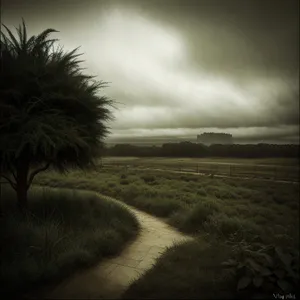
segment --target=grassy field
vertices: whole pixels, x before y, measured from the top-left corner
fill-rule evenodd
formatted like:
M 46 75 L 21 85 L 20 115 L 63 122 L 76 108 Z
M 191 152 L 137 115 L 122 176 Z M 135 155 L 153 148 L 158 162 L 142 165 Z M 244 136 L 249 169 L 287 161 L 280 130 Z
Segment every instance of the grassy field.
M 157 157 L 153 158 L 123 157 L 106 157 L 102 159 L 102 164 L 105 166 L 125 166 L 139 168 L 157 168 L 165 170 L 192 172 L 207 174 L 215 174 L 236 177 L 243 177 L 260 178 L 278 180 L 284 180 L 299 181 L 299 159 L 277 158 L 253 159 L 221 158 L 161 158 Z
M 125 208 L 101 198 L 95 192 L 35 187 L 31 189 L 29 195 L 30 213 L 26 215 L 21 214 L 16 210 L 13 191 L 5 186 L 2 191 L 2 203 L 4 214 L 1 220 L 1 229 L 0 233 L 1 245 L 1 262 L 0 285 L 1 295 L 5 297 L 19 297 L 24 294 L 58 282 L 80 269 L 85 268 L 100 261 L 106 257 L 117 255 L 131 239 L 138 235 L 139 225 L 135 217 Z
M 152 158 L 146 157 L 147 158 L 133 157 L 119 157 L 115 156 L 113 157 L 104 157 L 102 160 L 107 163 L 112 162 L 138 161 L 142 163 L 149 161 L 157 161 L 169 163 L 171 164 L 180 162 L 201 163 L 211 163 L 213 162 L 230 164 L 255 165 L 268 165 L 291 166 L 295 166 L 299 161 L 299 159 L 293 158 L 224 158 L 220 157 L 198 158 L 174 158 L 156 157 Z
M 85 173 L 79 172 L 71 172 L 68 176 L 58 175 L 50 171 L 40 176 L 35 183 L 56 187 L 71 187 L 96 191 L 118 198 L 124 202 L 163 219 L 170 224 L 181 231 L 195 236 L 196 241 L 169 250 L 159 261 L 157 265 L 131 287 L 126 294 L 129 298 L 139 298 L 144 297 L 162 299 L 168 295 L 173 298 L 175 291 L 178 298 L 199 298 L 199 287 L 207 287 L 201 289 L 201 299 L 233 298 L 247 298 L 249 290 L 236 292 L 234 288 L 241 276 L 244 277 L 254 271 L 247 267 L 249 253 L 260 253 L 271 256 L 274 261 L 274 268 L 280 268 L 280 259 L 272 252 L 277 247 L 292 256 L 293 267 L 298 258 L 297 250 L 299 246 L 299 185 L 255 180 L 241 180 L 230 178 L 215 178 L 165 172 L 138 170 L 127 168 L 111 167 Z M 247 257 L 244 268 L 245 276 L 236 271 L 234 277 L 221 263 L 239 257 Z M 276 286 L 268 282 L 264 287 L 263 292 L 282 291 Z M 224 287 L 217 293 L 216 285 Z M 271 270 L 270 281 L 275 280 Z M 288 286 L 287 290 L 294 291 L 294 287 Z M 273 250 L 261 250 L 266 246 Z M 295 279 L 289 277 L 284 282 Z M 233 250 L 238 246 L 237 253 Z M 298 269 L 295 273 L 299 276 Z M 258 292 L 262 292 L 259 287 Z
M 298 286 L 299 278 L 299 255 L 292 264 L 292 268 L 297 274 L 293 279 L 285 274 L 287 268 L 285 267 L 280 258 L 269 251 L 260 252 L 263 248 L 256 250 L 253 255 L 249 254 L 249 245 L 241 244 L 232 245 L 218 240 L 214 240 L 205 241 L 202 237 L 193 241 L 174 246 L 166 251 L 158 260 L 153 268 L 132 284 L 123 295 L 123 299 L 246 299 L 274 299 L 274 295 L 284 295 L 285 299 L 299 299 L 299 290 Z M 229 268 L 224 265 L 230 262 L 231 260 L 243 266 L 236 268 Z M 273 262 L 274 266 L 272 267 L 262 259 L 259 259 L 259 255 L 264 258 L 265 256 Z M 245 280 L 249 279 L 248 286 L 245 287 Z M 293 286 L 287 284 L 287 282 L 293 282 Z M 237 251 L 237 246 L 241 248 Z
M 235 289 L 235 282 L 228 276 L 221 267 L 222 262 L 227 259 L 230 254 L 230 247 L 224 244 L 219 248 L 215 245 L 198 239 L 193 242 L 188 242 L 171 248 L 162 255 L 157 262 L 154 268 L 150 269 L 145 275 L 132 284 L 124 294 L 122 299 L 234 299 L 238 298 L 234 291 Z
M 129 204 L 156 216 L 164 218 L 174 226 L 186 233 L 197 233 L 202 230 L 204 225 L 208 223 L 215 224 L 216 219 L 230 222 L 233 231 L 242 223 L 244 229 L 250 228 L 252 233 L 257 231 L 269 238 L 274 235 L 269 232 L 287 233 L 295 241 L 298 234 L 297 222 L 299 221 L 298 215 L 299 207 L 299 185 L 269 182 L 261 182 L 257 180 L 240 181 L 236 179 L 201 177 L 185 174 L 177 174 L 162 172 L 108 168 L 84 173 L 80 171 L 72 172 L 65 176 L 50 171 L 40 175 L 36 182 L 42 185 L 57 187 L 65 187 L 92 190 L 115 197 Z M 194 221 L 193 212 L 198 216 L 202 213 L 202 218 L 197 217 Z M 265 229 L 261 233 L 260 228 Z M 224 235 L 228 231 L 224 230 Z

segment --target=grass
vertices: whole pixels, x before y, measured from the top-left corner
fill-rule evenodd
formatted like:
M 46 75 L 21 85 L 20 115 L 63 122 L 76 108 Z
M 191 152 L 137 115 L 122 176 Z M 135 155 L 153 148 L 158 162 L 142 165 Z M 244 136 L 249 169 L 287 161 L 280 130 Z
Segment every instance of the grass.
M 214 245 L 206 243 L 200 240 L 198 240 L 174 246 L 165 252 L 158 260 L 154 268 L 150 269 L 147 273 L 132 284 L 123 296 L 123 299 L 233 299 L 232 291 L 234 288 L 234 282 L 228 278 L 226 271 L 220 264 L 229 256 L 230 248 L 224 244 L 219 248 Z
M 161 163 L 177 164 L 180 163 L 193 163 L 191 164 L 200 163 L 210 163 L 215 162 L 222 163 L 250 165 L 273 165 L 292 166 L 298 163 L 300 161 L 296 158 L 229 158 L 219 157 L 197 158 L 175 158 L 157 157 L 151 158 L 153 157 L 142 157 L 144 158 L 136 157 L 125 157 L 111 156 L 109 157 L 105 157 L 102 159 L 103 163 L 115 163 L 136 161 L 140 164 L 144 164 L 148 162 L 158 161 Z
M 237 230 L 244 232 L 245 238 L 250 240 L 257 235 L 268 242 L 272 242 L 282 244 L 284 236 L 289 244 L 299 245 L 298 231 L 299 217 L 299 185 L 270 182 L 262 182 L 255 180 L 248 181 L 228 178 L 216 178 L 202 177 L 164 172 L 127 170 L 116 168 L 84 173 L 77 171 L 64 176 L 51 172 L 41 174 L 36 183 L 47 186 L 77 188 L 96 191 L 119 199 L 130 205 L 156 216 L 164 218 L 170 224 L 185 233 L 196 234 L 207 232 L 208 228 L 211 233 L 219 232 L 226 238 Z
M 78 270 L 99 262 L 106 257 L 117 255 L 123 249 L 127 242 L 135 237 L 139 229 L 139 225 L 134 215 L 125 208 L 113 202 L 101 198 L 95 193 L 87 191 L 79 191 L 64 189 L 43 188 L 35 187 L 30 190 L 29 194 L 30 214 L 22 215 L 15 209 L 14 192 L 6 187 L 2 191 L 2 196 L 4 215 L 1 221 L 1 228 L 0 237 L 3 247 L 1 247 L 1 266 L 0 283 L 1 295 L 18 296 L 36 289 L 45 285 L 54 284 Z
M 171 173 L 129 169 L 114 167 L 84 174 L 79 172 L 72 172 L 66 177 L 49 172 L 39 176 L 37 183 L 50 186 L 67 187 L 78 187 L 89 190 L 94 190 L 117 198 L 128 204 L 161 218 L 184 233 L 195 235 L 196 241 L 172 248 L 160 258 L 158 264 L 132 286 L 126 294 L 130 298 L 183 298 L 194 298 L 213 299 L 242 297 L 233 287 L 232 278 L 223 277 L 223 268 L 221 263 L 230 258 L 231 249 L 227 242 L 231 239 L 235 244 L 245 241 L 251 244 L 272 245 L 280 247 L 287 251 L 299 248 L 299 185 L 255 180 L 242 180 L 230 178 L 215 178 Z M 208 262 L 209 266 L 204 263 Z
M 239 264 L 250 263 L 250 267 L 246 271 L 253 271 L 253 264 L 264 272 L 263 264 L 256 264 L 247 252 L 250 248 L 241 247 L 244 243 L 234 243 L 212 238 L 208 236 L 204 238 L 197 238 L 196 240 L 173 246 L 166 251 L 157 261 L 154 267 L 148 271 L 136 281 L 132 283 L 122 296 L 123 299 L 246 299 L 274 299 L 273 294 L 291 295 L 285 299 L 298 299 L 299 295 L 299 291 L 297 287 L 299 280 L 299 256 L 295 263 L 298 274 L 298 278 L 294 283 L 293 289 L 283 291 L 271 282 L 276 281 L 276 277 L 283 278 L 277 273 L 284 272 L 285 268 L 280 268 L 278 264 L 278 258 L 274 259 L 275 263 L 275 272 L 271 271 L 269 275 L 263 277 L 266 284 L 260 288 L 254 288 L 252 284 L 246 289 L 237 289 L 237 283 L 241 279 L 239 273 L 227 267 L 223 262 L 235 261 Z M 254 281 L 257 277 L 250 272 L 249 278 Z M 243 251 L 241 257 L 237 251 L 237 245 Z M 252 251 L 256 256 L 259 252 Z M 288 277 L 285 275 L 284 279 Z
M 102 163 L 106 166 L 112 166 L 116 165 L 121 166 L 130 166 L 130 168 L 158 168 L 163 170 L 176 171 L 192 172 L 208 174 L 213 174 L 236 177 L 245 177 L 271 179 L 282 180 L 299 181 L 299 160 L 296 158 L 272 158 L 250 159 L 226 158 L 180 158 L 150 157 L 141 158 L 135 157 L 106 157 L 102 159 Z

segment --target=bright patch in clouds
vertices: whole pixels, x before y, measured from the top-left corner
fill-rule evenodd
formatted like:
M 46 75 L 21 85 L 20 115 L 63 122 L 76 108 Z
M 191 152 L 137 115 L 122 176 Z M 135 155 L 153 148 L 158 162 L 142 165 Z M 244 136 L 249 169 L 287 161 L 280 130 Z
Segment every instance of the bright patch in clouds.
M 130 13 L 122 10 L 114 9 L 108 14 L 99 16 L 99 32 L 97 41 L 90 35 L 90 40 L 93 44 L 95 53 L 99 58 L 104 57 L 102 62 L 109 66 L 109 68 L 117 71 L 129 77 L 133 77 L 138 80 L 140 75 L 144 77 L 147 73 L 149 77 L 156 77 L 156 74 L 162 72 L 163 67 L 167 67 L 179 62 L 184 56 L 185 51 L 183 42 L 178 34 L 170 29 L 166 29 L 156 24 L 156 25 L 141 16 Z
M 148 128 L 164 128 L 173 130 L 185 123 L 187 128 L 220 126 L 224 127 L 226 122 L 232 127 L 247 125 L 251 126 L 260 125 L 263 121 L 260 115 L 272 107 L 272 98 L 276 92 L 283 92 L 283 83 L 279 81 L 274 83 L 272 78 L 266 79 L 259 78 L 239 84 L 232 79 L 219 76 L 199 70 L 197 72 L 186 67 L 189 59 L 183 37 L 172 28 L 157 24 L 146 18 L 131 11 L 114 9 L 105 15 L 101 15 L 95 22 L 94 28 L 98 27 L 97 40 L 94 34 L 87 35 L 85 44 L 86 53 L 89 57 L 88 63 L 89 67 L 97 72 L 100 78 L 105 78 L 112 83 L 109 94 L 119 102 L 123 103 L 115 113 L 117 119 L 112 125 L 113 129 Z
M 238 35 L 224 26 L 219 33 L 224 40 L 217 39 L 213 32 L 218 29 L 218 25 L 209 20 L 201 26 L 201 20 L 190 27 L 193 39 L 179 26 L 167 25 L 140 11 L 119 6 L 109 6 L 104 10 L 94 9 L 89 18 L 85 17 L 64 28 L 63 23 L 57 27 L 61 32 L 58 36 L 67 49 L 73 49 L 80 45 L 87 72 L 98 76 L 98 79 L 111 82 L 110 87 L 104 91 L 119 103 L 115 112 L 115 119 L 111 125 L 112 131 L 111 137 L 132 136 L 174 136 L 178 135 L 193 136 L 204 130 L 227 132 L 241 136 L 249 136 L 255 133 L 259 136 L 259 132 L 273 132 L 273 127 L 277 134 L 286 131 L 288 135 L 288 126 L 295 133 L 295 120 L 299 114 L 295 108 L 295 97 L 291 97 L 291 89 L 299 90 L 298 83 L 283 80 L 276 75 L 262 75 L 253 71 L 250 64 L 238 65 L 244 67 L 248 76 L 236 76 L 236 70 L 230 58 L 243 60 L 248 57 L 250 52 L 260 54 L 257 50 L 257 44 L 249 44 L 242 30 Z M 52 20 L 46 21 L 50 24 L 41 24 L 36 20 L 35 30 L 40 31 L 41 28 L 52 27 Z M 191 54 L 191 44 L 198 45 L 193 50 L 199 60 L 195 61 Z M 221 56 L 226 66 L 226 72 L 221 72 L 222 64 L 218 65 Z M 231 56 L 226 56 L 225 44 L 229 47 Z M 210 69 L 209 65 L 215 56 L 215 66 Z

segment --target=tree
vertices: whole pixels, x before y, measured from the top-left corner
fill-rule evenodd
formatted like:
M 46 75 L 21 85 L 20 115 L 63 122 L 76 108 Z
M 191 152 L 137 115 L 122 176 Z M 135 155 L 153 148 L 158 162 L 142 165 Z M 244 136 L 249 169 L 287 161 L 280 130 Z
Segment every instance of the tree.
M 68 52 L 58 45 L 56 39 L 50 39 L 49 36 L 57 31 L 53 29 L 48 29 L 36 36 L 27 37 L 26 27 L 24 22 L 16 30 L 18 35 L 14 36 L 10 29 L 4 25 L 7 33 L 1 33 L 0 87 L 0 176 L 7 180 L 16 191 L 19 206 L 21 210 L 27 209 L 27 192 L 34 178 L 38 173 L 51 167 L 60 172 L 65 172 L 71 167 L 84 169 L 95 165 L 95 160 L 99 154 L 99 149 L 104 147 L 104 139 L 109 131 L 107 121 L 112 119 L 111 109 L 113 102 L 108 97 L 99 95 L 100 90 L 105 87 L 105 82 L 96 81 L 94 77 L 83 74 L 79 59 L 78 48 Z

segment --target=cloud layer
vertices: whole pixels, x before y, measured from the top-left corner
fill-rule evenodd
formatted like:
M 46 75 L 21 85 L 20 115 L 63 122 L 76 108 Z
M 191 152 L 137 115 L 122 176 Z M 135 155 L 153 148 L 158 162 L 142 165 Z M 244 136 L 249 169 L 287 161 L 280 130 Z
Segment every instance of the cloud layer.
M 262 133 L 271 136 L 275 131 L 279 139 L 296 135 L 299 124 L 299 30 L 297 25 L 299 21 L 298 1 L 253 0 L 237 1 L 208 0 L 194 1 L 187 0 L 157 1 L 107 1 L 53 1 L 52 6 L 48 6 L 46 1 L 28 1 L 24 2 L 4 0 L 3 23 L 15 25 L 24 17 L 33 33 L 40 31 L 47 27 L 54 27 L 61 31 L 58 36 L 68 50 L 81 45 L 87 70 L 102 79 L 111 82 L 111 87 L 104 92 L 119 102 L 115 120 L 112 124 L 112 137 L 138 136 L 142 131 L 145 136 L 191 136 L 208 128 L 235 133 L 240 136 L 261 138 Z

